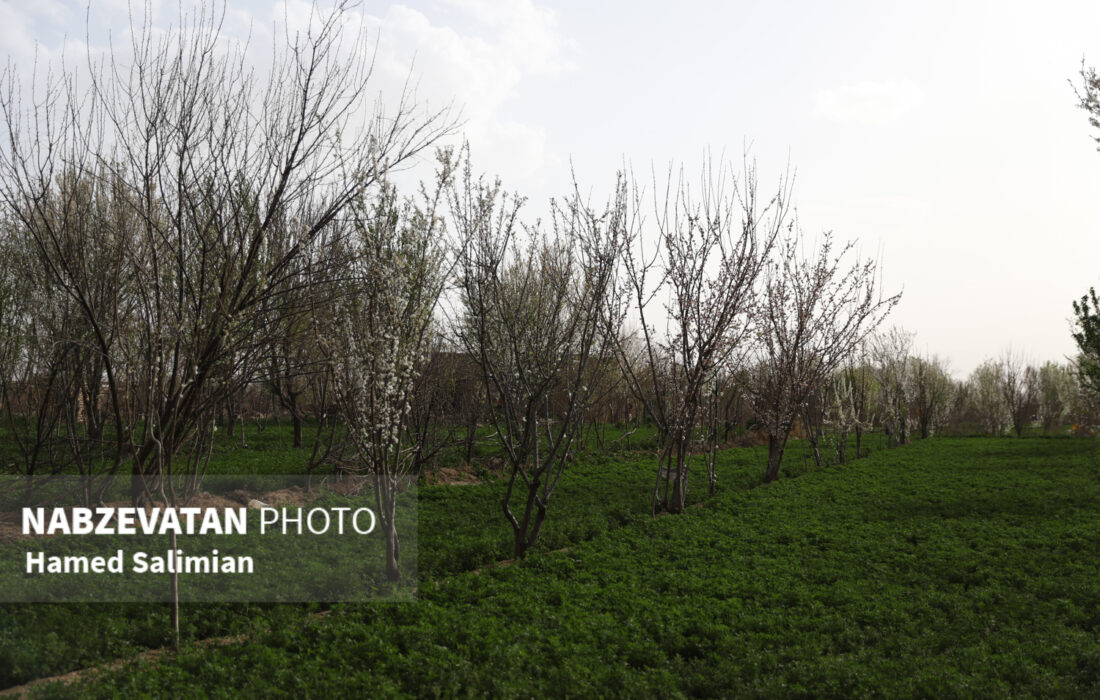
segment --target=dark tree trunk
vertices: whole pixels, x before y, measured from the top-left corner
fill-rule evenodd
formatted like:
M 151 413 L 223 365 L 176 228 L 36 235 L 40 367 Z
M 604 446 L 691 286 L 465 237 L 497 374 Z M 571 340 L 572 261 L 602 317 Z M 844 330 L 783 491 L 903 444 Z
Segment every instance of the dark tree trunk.
M 769 433 L 769 447 L 767 468 L 765 474 L 764 483 L 770 483 L 776 480 L 779 476 L 781 464 L 787 436 L 785 433 L 780 435 Z
M 820 451 L 819 442 L 819 437 L 817 427 L 811 424 L 807 416 L 804 420 L 807 438 L 810 444 L 815 464 L 819 468 L 823 466 L 823 463 Z
M 301 448 L 303 445 L 303 429 L 301 416 L 296 412 L 292 412 L 291 417 L 293 428 L 293 448 Z
M 386 550 L 385 554 L 386 560 L 386 576 L 388 581 L 395 582 L 400 579 L 399 552 L 400 548 L 396 527 L 391 514 L 391 519 L 384 525 Z
M 466 430 L 465 451 L 465 460 L 466 464 L 472 463 L 473 454 L 477 427 L 477 423 L 475 418 L 471 417 L 467 422 Z
M 375 474 L 375 489 L 376 499 L 379 510 L 379 523 L 382 528 L 385 541 L 385 556 L 386 576 L 388 581 L 395 582 L 400 579 L 400 550 L 399 537 L 396 525 L 396 505 L 397 491 L 396 482 L 391 480 L 390 475 L 380 474 Z
M 686 503 L 686 466 L 682 464 L 673 470 L 672 479 L 672 490 L 668 505 L 668 509 L 670 513 L 680 513 L 684 510 Z
M 536 542 L 546 515 L 546 505 L 537 497 L 541 481 L 535 478 L 529 485 L 523 518 L 517 523 L 513 523 L 514 535 L 514 541 L 513 554 L 516 559 L 521 559 Z

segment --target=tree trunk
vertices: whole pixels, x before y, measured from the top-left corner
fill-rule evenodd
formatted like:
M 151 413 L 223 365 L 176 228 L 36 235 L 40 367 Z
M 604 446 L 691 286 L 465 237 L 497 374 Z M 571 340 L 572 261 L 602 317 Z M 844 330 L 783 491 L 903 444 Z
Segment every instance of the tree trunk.
M 823 466 L 823 463 L 820 451 L 818 435 L 815 428 L 808 427 L 807 433 L 807 437 L 810 443 L 815 464 L 819 468 Z
M 180 649 L 180 617 L 179 604 L 180 600 L 179 589 L 179 576 L 178 571 L 174 567 L 170 577 L 170 588 L 171 606 L 170 623 L 172 628 L 173 640 L 173 649 L 178 652 Z M 173 530 L 170 534 L 170 551 L 174 553 L 178 552 L 177 545 L 177 533 Z
M 467 423 L 465 446 L 465 460 L 466 464 L 471 464 L 473 455 L 477 426 L 476 418 L 471 418 Z
M 400 578 L 400 549 L 398 532 L 396 526 L 396 483 L 389 474 L 375 474 L 375 485 L 376 499 L 379 510 L 379 520 L 382 527 L 385 543 L 385 557 L 386 577 L 389 582 L 397 582 Z
M 668 505 L 668 509 L 670 513 L 680 513 L 684 510 L 686 502 L 686 465 L 681 463 L 672 473 L 672 493 Z
M 388 581 L 397 582 L 400 578 L 399 556 L 400 552 L 400 548 L 398 535 L 394 518 L 392 502 L 389 507 L 391 511 L 384 524 L 385 543 L 386 547 L 385 555 L 386 561 L 386 576 Z
M 765 474 L 764 483 L 770 483 L 776 480 L 779 476 L 780 468 L 786 440 L 786 434 L 777 435 L 774 433 L 769 433 L 769 448 L 767 468 Z
M 823 462 L 819 446 L 821 434 L 821 427 L 818 421 L 812 420 L 816 406 L 809 406 L 802 412 L 802 418 L 806 437 L 810 443 L 815 464 L 819 468 L 823 466 Z
M 525 507 L 524 516 L 518 524 L 513 525 L 514 533 L 514 539 L 513 554 L 516 559 L 524 558 L 527 552 L 536 542 L 546 515 L 546 505 L 538 499 L 538 490 L 541 482 L 536 478 L 529 487 Z
M 291 413 L 291 416 L 293 428 L 293 448 L 301 448 L 303 445 L 303 435 L 302 418 L 296 411 Z

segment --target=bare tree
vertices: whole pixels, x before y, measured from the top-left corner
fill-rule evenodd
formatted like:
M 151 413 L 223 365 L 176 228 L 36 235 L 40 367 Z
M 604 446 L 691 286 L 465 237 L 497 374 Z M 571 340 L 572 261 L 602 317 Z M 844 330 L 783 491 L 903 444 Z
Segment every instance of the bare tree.
M 625 189 L 620 186 L 608 210 L 594 213 L 576 193 L 555 209 L 552 236 L 521 224 L 519 215 L 523 200 L 505 193 L 498 182 L 475 181 L 467 156 L 463 174 L 450 195 L 455 230 L 469 244 L 461 263 L 459 290 L 462 315 L 455 321 L 458 340 L 481 369 L 491 424 L 504 454 L 509 474 L 501 506 L 514 534 L 514 555 L 521 558 L 537 541 L 551 498 L 583 428 L 583 421 L 604 367 L 611 358 L 612 316 L 608 301 L 624 233 L 622 217 Z
M 912 384 L 910 380 L 911 362 L 910 352 L 914 334 L 896 327 L 875 336 L 871 342 L 872 365 L 879 387 L 878 396 L 882 420 L 890 445 L 908 444 L 910 432 L 909 420 Z
M 43 93 L 23 103 L 18 73 L 9 68 L 0 100 L 4 139 L 0 152 L 0 197 L 33 241 L 51 283 L 77 307 L 109 402 L 118 457 L 132 464 L 135 501 L 150 493 L 146 477 L 171 473 L 176 454 L 201 455 L 218 401 L 247 379 L 274 332 L 267 320 L 286 315 L 285 282 L 297 275 L 305 247 L 386 171 L 407 161 L 452 128 L 445 113 L 421 114 L 406 94 L 392 111 L 362 115 L 373 63 L 363 35 L 344 36 L 342 15 L 350 3 L 340 1 L 331 13 L 314 12 L 310 26 L 276 50 L 270 75 L 260 80 L 246 61 L 244 46 L 222 42 L 221 17 L 204 9 L 183 18 L 179 30 L 160 33 L 147 17 L 134 28 L 128 52 L 111 51 L 101 63 L 89 56 L 86 76 L 63 68 L 51 77 Z M 70 245 L 79 200 L 65 184 L 72 177 L 87 185 L 89 200 L 112 202 L 106 225 L 94 229 L 108 255 L 109 266 L 94 265 L 86 258 L 98 248 L 89 240 Z M 102 297 L 99 288 L 125 290 L 129 298 Z
M 287 412 L 291 420 L 293 448 L 303 448 L 303 420 L 307 410 L 304 404 L 309 394 L 313 375 L 321 370 L 321 359 L 316 352 L 316 345 L 307 340 L 310 335 L 304 327 L 309 323 L 300 312 L 272 320 L 274 325 L 272 341 L 265 350 L 260 370 L 266 386 L 278 403 L 279 407 Z M 283 294 L 307 293 L 306 278 L 289 281 L 294 287 Z M 291 305 L 301 309 L 309 308 L 308 304 L 295 299 Z
M 419 374 L 410 404 L 410 419 L 406 428 L 406 438 L 413 447 L 413 458 L 412 473 L 419 475 L 445 448 L 460 444 L 466 444 L 466 437 L 458 438 L 459 429 L 466 426 L 457 407 L 456 396 L 458 388 L 457 366 L 454 361 L 455 353 L 446 351 L 446 339 L 441 328 L 435 327 L 430 333 L 432 343 L 423 371 Z M 466 398 L 472 403 L 478 403 L 478 394 Z
M 715 401 L 714 386 L 720 372 L 728 372 L 739 352 L 743 355 L 756 293 L 756 282 L 787 219 L 789 194 L 787 180 L 781 182 L 775 194 L 765 201 L 759 200 L 756 170 L 747 166 L 740 179 L 723 164 L 707 159 L 696 191 L 681 170 L 678 179 L 668 178 L 662 199 L 655 197 L 657 243 L 655 250 L 647 251 L 642 231 L 640 198 L 635 187 L 634 210 L 627 219 L 631 233 L 623 268 L 627 290 L 619 315 L 636 320 L 639 330 L 638 353 L 630 355 L 627 343 L 618 343 L 619 360 L 633 394 L 656 424 L 659 441 L 658 466 L 651 511 L 682 512 L 686 502 L 689 461 L 707 400 Z M 707 460 L 711 490 L 715 482 L 712 459 Z M 713 429 L 707 431 L 712 453 L 718 433 Z M 665 315 L 655 313 L 653 307 L 665 300 Z M 659 335 L 656 323 L 665 322 L 665 332 Z M 710 411 L 711 422 L 717 419 L 714 410 Z
M 1018 437 L 1022 436 L 1024 428 L 1038 412 L 1039 396 L 1038 372 L 1034 367 L 1026 363 L 1018 353 L 1008 350 L 1000 357 L 1000 389 L 1011 420 L 1012 428 Z
M 863 439 L 865 431 L 872 430 L 876 420 L 875 404 L 879 389 L 874 380 L 874 374 L 870 362 L 867 342 L 862 342 L 844 366 L 844 374 L 851 391 L 851 404 L 853 416 L 853 428 L 855 435 L 856 459 L 863 458 Z
M 885 318 L 900 299 L 900 294 L 885 298 L 878 293 L 875 279 L 877 264 L 872 260 L 857 260 L 849 267 L 844 267 L 846 257 L 854 249 L 851 242 L 835 254 L 831 234 L 826 234 L 813 256 L 805 257 L 800 253 L 800 241 L 794 237 L 788 238 L 778 250 L 778 260 L 771 261 L 765 279 L 766 293 L 761 311 L 755 362 L 748 387 L 757 415 L 769 433 L 769 455 L 764 479 L 766 483 L 778 479 L 784 450 L 794 419 L 803 408 L 808 396 L 819 388 Z
M 978 417 L 984 431 L 990 435 L 1003 435 L 1007 428 L 1011 419 L 1011 414 L 1002 389 L 1004 365 L 995 360 L 988 359 L 973 370 L 967 381 L 967 392 L 972 409 Z
M 63 427 L 79 419 L 73 415 L 79 411 L 80 368 L 79 355 L 75 348 L 78 322 L 73 305 L 42 275 L 34 255 L 17 225 L 8 224 L 3 229 L 0 241 L 0 396 L 6 433 L 18 455 L 18 460 L 5 465 L 5 470 L 26 475 L 28 490 L 34 490 L 34 476 L 48 476 L 81 462 L 70 448 L 81 443 L 76 432 L 66 436 Z
M 954 384 L 947 367 L 947 362 L 935 354 L 928 357 L 915 356 L 910 359 L 909 375 L 910 391 L 910 401 L 921 438 L 925 439 L 932 436 L 946 420 L 954 399 Z
M 849 356 L 842 368 L 834 372 L 825 395 L 825 419 L 832 429 L 834 436 L 834 452 L 837 463 L 843 464 L 848 461 L 848 440 L 850 435 L 855 435 L 856 458 L 861 458 L 864 431 L 872 429 L 875 415 L 871 409 L 871 371 L 867 361 L 865 343 L 861 343 L 858 349 Z

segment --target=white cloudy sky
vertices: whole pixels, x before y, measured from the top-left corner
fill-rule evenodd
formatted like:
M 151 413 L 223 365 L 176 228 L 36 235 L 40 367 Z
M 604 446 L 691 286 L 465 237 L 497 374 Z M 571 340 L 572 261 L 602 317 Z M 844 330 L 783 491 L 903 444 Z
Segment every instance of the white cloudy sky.
M 860 240 L 864 253 L 882 257 L 887 288 L 905 290 L 893 322 L 917 333 L 917 350 L 945 355 L 958 375 L 1010 347 L 1037 360 L 1059 359 L 1073 351 L 1069 331 L 1070 302 L 1100 281 L 1100 158 L 1071 86 L 1083 58 L 1100 65 L 1100 2 L 967 2 L 783 1 L 765 2 L 462 0 L 365 1 L 358 7 L 366 26 L 379 30 L 378 86 L 391 96 L 414 62 L 420 97 L 438 105 L 452 100 L 461 105 L 476 162 L 537 202 L 568 190 L 570 161 L 583 184 L 605 193 L 624 160 L 643 173 L 672 161 L 698 163 L 705 149 L 739 158 L 747 144 L 765 183 L 774 182 L 789 162 L 797 172 L 796 197 L 802 228 Z M 0 46 L 22 71 L 31 67 L 36 48 L 41 62 L 58 55 L 66 41 L 72 54 L 84 39 L 87 7 L 93 42 L 102 41 L 105 28 L 126 28 L 126 1 L 0 0 Z M 262 37 L 283 10 L 282 3 L 232 0 L 226 31 Z M 290 0 L 290 16 L 302 16 L 304 4 Z M 155 7 L 175 8 L 175 1 L 157 0 Z

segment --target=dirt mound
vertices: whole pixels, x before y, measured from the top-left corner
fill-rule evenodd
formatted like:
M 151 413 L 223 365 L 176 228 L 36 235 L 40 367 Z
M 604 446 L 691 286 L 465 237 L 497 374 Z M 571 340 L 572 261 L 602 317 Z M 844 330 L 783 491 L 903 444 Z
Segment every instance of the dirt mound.
M 218 508 L 247 506 L 253 501 L 259 501 L 268 506 L 299 506 L 304 505 L 317 497 L 318 493 L 310 494 L 297 485 L 287 488 L 269 492 L 250 491 L 241 489 L 229 492 L 223 496 L 201 493 L 196 496 L 191 504 L 200 507 L 213 507 Z
M 482 483 L 482 479 L 477 474 L 476 470 L 471 465 L 462 465 L 458 467 L 444 467 L 425 473 L 425 485 L 452 485 L 456 486 L 475 485 Z

